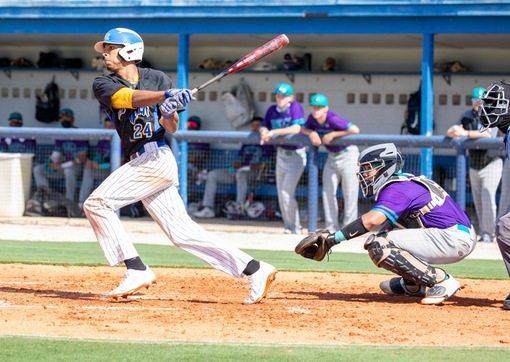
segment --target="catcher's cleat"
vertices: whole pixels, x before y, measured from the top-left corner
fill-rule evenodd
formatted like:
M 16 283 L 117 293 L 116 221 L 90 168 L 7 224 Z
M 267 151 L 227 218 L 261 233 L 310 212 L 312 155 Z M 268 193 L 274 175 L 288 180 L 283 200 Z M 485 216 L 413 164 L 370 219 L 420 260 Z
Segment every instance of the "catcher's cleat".
M 503 302 L 503 308 L 507 310 L 510 310 L 510 293 L 505 300 Z
M 421 301 L 422 304 L 431 305 L 435 305 L 440 304 L 447 299 L 457 292 L 460 288 L 460 283 L 451 276 L 447 275 L 445 280 L 441 282 L 436 284 L 432 287 L 427 290 L 425 297 Z
M 388 294 L 403 295 L 413 296 L 418 297 L 425 297 L 426 287 L 422 285 L 418 285 L 411 282 L 405 280 L 401 277 L 396 277 L 386 281 L 381 282 L 379 286 L 382 291 Z
M 251 286 L 251 290 L 250 294 L 248 298 L 244 300 L 243 304 L 252 304 L 259 303 L 266 295 L 269 288 L 271 284 L 275 279 L 277 271 L 275 267 L 262 261 L 260 263 L 260 269 L 252 275 L 248 276 L 249 281 Z
M 152 271 L 147 265 L 146 270 L 143 271 L 131 269 L 128 269 L 118 287 L 112 291 L 108 293 L 108 297 L 113 299 L 124 298 L 128 296 L 133 294 L 142 288 L 148 288 L 152 284 L 156 283 L 156 276 Z

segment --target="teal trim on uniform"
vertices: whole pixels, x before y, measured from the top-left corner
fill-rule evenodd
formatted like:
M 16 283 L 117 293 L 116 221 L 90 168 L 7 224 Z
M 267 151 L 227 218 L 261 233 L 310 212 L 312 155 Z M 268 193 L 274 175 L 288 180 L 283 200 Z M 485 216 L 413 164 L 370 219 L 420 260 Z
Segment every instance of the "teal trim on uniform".
M 458 230 L 465 232 L 469 234 L 470 234 L 470 230 L 467 226 L 460 224 L 458 224 L 457 227 Z
M 370 210 L 378 211 L 384 214 L 390 221 L 393 225 L 397 221 L 398 217 L 393 211 L 384 206 L 378 206 L 380 207 L 375 207 Z

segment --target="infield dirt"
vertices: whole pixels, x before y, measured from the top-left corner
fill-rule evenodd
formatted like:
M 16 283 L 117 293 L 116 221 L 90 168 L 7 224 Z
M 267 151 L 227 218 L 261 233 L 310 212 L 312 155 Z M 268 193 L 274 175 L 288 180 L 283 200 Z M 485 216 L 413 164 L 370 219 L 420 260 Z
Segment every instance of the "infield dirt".
M 105 293 L 116 286 L 125 271 L 124 267 L 75 267 L 13 264 L 0 267 L 0 335 L 25 335 L 124 340 L 145 340 L 202 341 L 298 344 L 346 344 L 440 346 L 510 346 L 510 312 L 501 308 L 502 290 L 508 291 L 509 281 L 459 279 L 463 288 L 441 306 L 422 306 L 417 298 L 386 295 L 379 290 L 378 283 L 389 276 L 381 275 L 302 272 L 279 272 L 266 298 L 260 305 L 241 305 L 242 300 L 248 295 L 248 284 L 212 269 L 186 269 L 152 268 L 157 276 L 157 284 L 126 299 L 112 301 L 106 298 Z

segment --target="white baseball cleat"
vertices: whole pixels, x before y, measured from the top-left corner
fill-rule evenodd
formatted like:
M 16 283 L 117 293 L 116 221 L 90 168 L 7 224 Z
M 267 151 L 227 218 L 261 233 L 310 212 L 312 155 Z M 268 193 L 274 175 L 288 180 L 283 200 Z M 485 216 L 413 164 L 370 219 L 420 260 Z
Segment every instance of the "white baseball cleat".
M 440 304 L 447 299 L 457 292 L 460 288 L 460 283 L 451 276 L 447 275 L 446 279 L 440 283 L 438 283 L 432 287 L 427 290 L 425 297 L 421 300 L 421 304 L 432 305 Z
M 260 263 L 260 269 L 256 272 L 248 277 L 251 286 L 251 290 L 250 294 L 248 298 L 244 300 L 243 304 L 252 304 L 259 303 L 266 295 L 269 288 L 271 284 L 275 279 L 277 271 L 275 267 L 262 261 Z
M 147 265 L 146 270 L 143 271 L 131 269 L 128 269 L 118 287 L 112 291 L 108 293 L 108 297 L 113 299 L 124 298 L 128 296 L 133 294 L 143 287 L 148 288 L 152 284 L 156 283 L 156 276 L 152 271 Z

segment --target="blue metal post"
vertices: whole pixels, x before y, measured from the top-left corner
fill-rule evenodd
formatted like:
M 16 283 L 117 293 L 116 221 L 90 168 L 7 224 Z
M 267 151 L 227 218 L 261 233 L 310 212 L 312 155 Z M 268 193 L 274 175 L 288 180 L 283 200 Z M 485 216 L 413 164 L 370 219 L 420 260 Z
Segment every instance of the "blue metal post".
M 318 185 L 319 181 L 318 162 L 318 151 L 317 147 L 310 146 L 308 152 L 308 158 L 307 162 L 308 168 L 308 231 L 311 232 L 315 231 L 317 228 L 317 219 L 318 211 L 317 213 L 318 203 Z
M 179 37 L 178 58 L 177 71 L 177 86 L 180 88 L 188 88 L 188 74 L 189 52 L 189 34 L 180 34 Z M 188 170 L 188 144 L 185 140 L 180 143 L 180 154 L 179 161 L 180 165 L 179 170 L 179 179 L 180 187 L 179 191 L 186 208 L 188 204 L 188 176 L 187 178 Z M 180 113 L 180 119 L 179 130 L 187 130 L 188 109 Z
M 466 149 L 462 147 L 458 147 L 457 150 L 456 175 L 457 180 L 456 181 L 456 188 L 457 186 L 456 195 L 456 201 L 461 208 L 465 210 L 466 204 L 466 177 L 467 173 L 466 160 Z
M 434 34 L 423 34 L 423 41 L 422 68 L 421 97 L 421 135 L 431 136 L 433 129 L 433 73 L 434 51 Z M 421 151 L 421 155 L 420 168 L 421 174 L 431 178 L 432 176 L 432 148 L 423 148 Z

